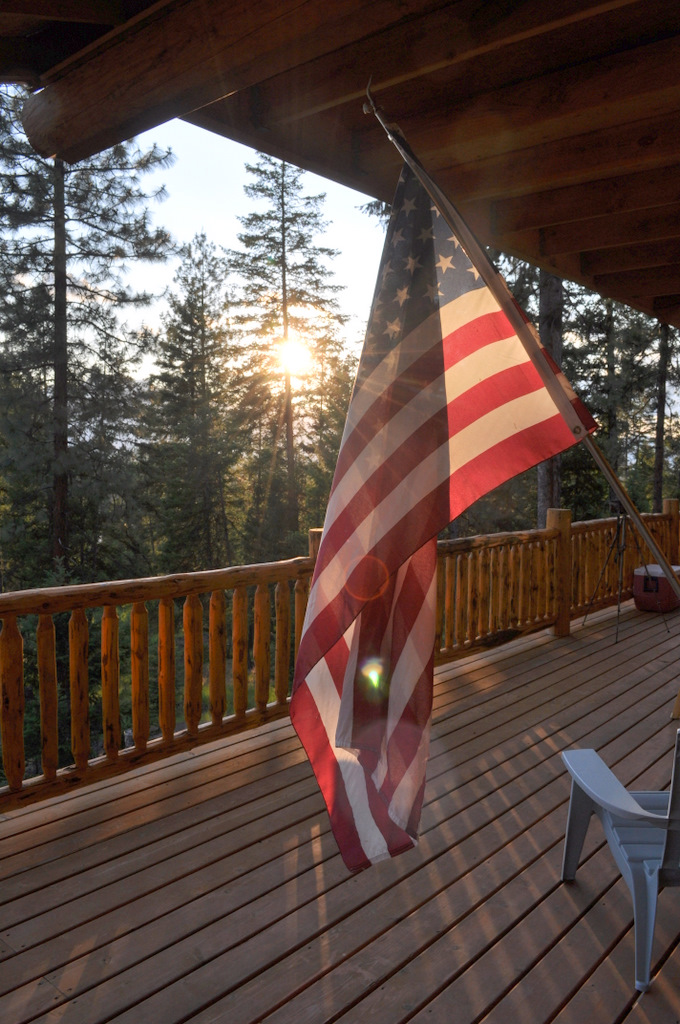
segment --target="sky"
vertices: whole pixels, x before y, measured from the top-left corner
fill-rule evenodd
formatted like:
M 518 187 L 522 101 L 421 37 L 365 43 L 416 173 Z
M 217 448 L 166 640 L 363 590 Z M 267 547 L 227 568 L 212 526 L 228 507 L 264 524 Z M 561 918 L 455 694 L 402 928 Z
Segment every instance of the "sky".
M 239 217 L 253 210 L 253 202 L 244 195 L 243 186 L 252 178 L 245 170 L 245 162 L 256 162 L 256 151 L 179 120 L 174 120 L 137 136 L 137 142 L 144 150 L 155 142 L 163 149 L 171 149 L 177 158 L 173 166 L 147 176 L 142 183 L 149 190 L 163 183 L 168 191 L 167 201 L 150 207 L 156 223 L 165 226 L 179 242 L 189 242 L 195 234 L 203 231 L 211 242 L 227 247 L 238 248 Z M 305 179 L 305 194 L 327 193 L 323 211 L 325 219 L 330 222 L 326 235 L 317 241 L 340 251 L 333 265 L 335 283 L 345 287 L 338 297 L 343 312 L 351 317 L 346 332 L 349 344 L 361 344 L 373 294 L 384 238 L 384 226 L 358 209 L 369 197 L 307 172 Z M 167 265 L 144 269 L 144 285 L 157 293 L 172 284 L 173 268 Z

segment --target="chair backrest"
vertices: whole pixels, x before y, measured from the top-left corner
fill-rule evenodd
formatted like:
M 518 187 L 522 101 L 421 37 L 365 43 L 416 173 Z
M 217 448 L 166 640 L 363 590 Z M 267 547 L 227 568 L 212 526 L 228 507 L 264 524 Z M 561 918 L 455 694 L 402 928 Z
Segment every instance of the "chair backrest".
M 680 885 L 680 729 L 676 734 L 676 740 L 669 796 L 668 821 L 666 839 L 659 880 L 661 885 Z

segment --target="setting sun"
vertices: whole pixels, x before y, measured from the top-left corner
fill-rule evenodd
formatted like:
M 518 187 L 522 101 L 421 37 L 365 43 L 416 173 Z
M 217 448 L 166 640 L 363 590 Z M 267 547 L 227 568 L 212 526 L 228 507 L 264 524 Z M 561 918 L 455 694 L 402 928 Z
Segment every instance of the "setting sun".
M 279 351 L 279 359 L 282 369 L 293 378 L 301 378 L 307 375 L 311 370 L 312 357 L 308 348 L 301 340 L 290 338 L 281 344 Z

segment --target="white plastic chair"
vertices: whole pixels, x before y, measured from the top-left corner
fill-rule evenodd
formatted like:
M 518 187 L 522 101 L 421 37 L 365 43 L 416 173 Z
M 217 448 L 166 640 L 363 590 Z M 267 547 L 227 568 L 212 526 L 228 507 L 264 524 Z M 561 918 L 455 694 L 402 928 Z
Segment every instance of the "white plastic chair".
M 572 779 L 561 879 L 568 882 L 574 879 L 592 813 L 600 818 L 609 846 L 633 899 L 635 943 L 635 988 L 643 993 L 649 986 L 651 957 L 657 898 L 660 887 L 680 885 L 680 729 L 677 734 L 670 791 L 664 792 L 629 792 L 618 780 L 593 749 L 577 749 L 563 752 L 562 757 Z

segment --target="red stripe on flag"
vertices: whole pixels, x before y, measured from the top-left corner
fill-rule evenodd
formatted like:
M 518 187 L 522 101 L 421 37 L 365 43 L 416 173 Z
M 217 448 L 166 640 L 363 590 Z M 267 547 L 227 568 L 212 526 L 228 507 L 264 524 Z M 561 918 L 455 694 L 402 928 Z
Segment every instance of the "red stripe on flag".
M 451 401 L 448 406 L 449 433 L 453 437 L 462 430 L 491 412 L 500 408 L 508 402 L 542 389 L 542 381 L 532 365 L 529 363 L 511 367 L 487 377 Z
M 562 444 L 556 451 L 563 451 L 577 442 L 560 414 L 519 432 L 488 449 L 450 475 L 450 500 L 452 517 L 459 515 L 479 498 L 512 477 L 551 457 L 556 453 L 555 439 L 560 437 Z
M 481 315 L 472 320 L 462 324 L 450 332 L 442 340 L 445 367 L 448 369 L 474 353 L 497 341 L 513 337 L 515 333 L 503 311 L 500 310 Z

